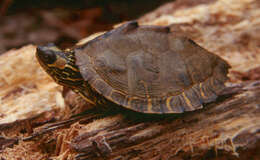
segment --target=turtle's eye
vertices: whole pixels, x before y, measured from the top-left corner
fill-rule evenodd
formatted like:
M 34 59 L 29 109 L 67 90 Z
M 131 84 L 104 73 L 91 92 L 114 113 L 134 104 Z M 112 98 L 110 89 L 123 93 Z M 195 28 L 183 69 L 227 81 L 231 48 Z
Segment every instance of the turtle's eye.
M 47 47 L 43 47 L 39 46 L 37 48 L 37 53 L 40 59 L 46 64 L 53 64 L 56 60 L 57 59 L 56 56 L 55 51 Z

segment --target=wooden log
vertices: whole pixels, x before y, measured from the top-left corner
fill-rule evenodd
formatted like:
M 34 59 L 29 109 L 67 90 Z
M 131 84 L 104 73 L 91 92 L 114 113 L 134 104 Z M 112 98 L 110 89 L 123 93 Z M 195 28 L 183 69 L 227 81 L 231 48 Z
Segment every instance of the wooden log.
M 100 108 L 95 108 L 85 113 L 72 118 L 66 121 L 60 122 L 45 126 L 31 136 L 23 140 L 30 140 L 34 139 L 38 136 L 51 131 L 55 128 L 63 128 L 71 124 L 74 120 L 74 123 L 68 130 L 71 130 L 64 135 L 68 137 L 69 147 L 61 152 L 68 152 L 73 153 L 75 159 L 79 160 L 86 159 L 98 159 L 102 158 L 111 159 L 184 159 L 188 157 L 198 159 L 202 159 L 206 157 L 209 159 L 225 156 L 228 158 L 237 159 L 245 158 L 250 159 L 260 158 L 259 148 L 260 114 L 260 81 L 254 81 L 238 84 L 228 88 L 224 91 L 222 96 L 218 98 L 216 102 L 204 105 L 204 108 L 198 111 L 176 115 L 172 114 L 166 115 L 150 115 L 137 113 L 120 108 L 107 108 L 101 112 Z M 79 122 L 75 124 L 75 119 Z M 57 131 L 55 134 L 60 135 Z M 67 94 L 75 94 L 71 92 Z M 73 128 L 77 128 L 76 132 Z M 63 146 L 66 144 L 59 144 Z

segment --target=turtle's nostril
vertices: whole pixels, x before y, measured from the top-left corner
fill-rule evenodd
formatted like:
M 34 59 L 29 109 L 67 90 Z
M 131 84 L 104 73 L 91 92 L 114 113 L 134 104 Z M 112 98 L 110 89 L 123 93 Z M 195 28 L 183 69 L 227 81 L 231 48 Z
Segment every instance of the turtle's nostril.
M 36 56 L 41 59 L 43 59 L 44 52 L 44 48 L 41 46 L 37 46 L 36 51 Z
M 43 54 L 44 52 L 44 47 L 40 46 L 37 46 L 36 51 L 37 54 Z
M 48 46 L 44 47 L 46 46 L 38 46 L 36 50 L 38 51 L 36 53 L 37 55 L 41 61 L 47 64 L 51 64 L 55 62 L 56 60 L 56 56 L 54 51 Z

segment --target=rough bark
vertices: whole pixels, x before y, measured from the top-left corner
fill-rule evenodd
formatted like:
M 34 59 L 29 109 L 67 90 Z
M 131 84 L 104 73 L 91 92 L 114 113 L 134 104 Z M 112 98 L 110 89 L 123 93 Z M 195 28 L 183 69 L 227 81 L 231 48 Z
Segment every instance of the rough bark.
M 260 159 L 259 149 L 260 117 L 260 81 L 251 81 L 228 87 L 218 99 L 216 102 L 204 105 L 204 109 L 197 111 L 176 115 L 172 114 L 166 115 L 151 115 L 136 113 L 126 110 L 118 108 L 107 108 L 101 111 L 100 108 L 94 108 L 83 114 L 73 117 L 68 120 L 44 126 L 37 131 L 31 136 L 23 139 L 26 140 L 34 140 L 38 137 L 59 128 L 69 127 L 70 124 L 75 123 L 67 130 L 71 130 L 61 137 L 59 132 L 53 133 L 60 136 L 55 136 L 57 153 L 66 153 L 74 153 L 70 156 L 77 160 L 88 159 L 159 159 L 217 159 L 221 157 L 225 159 Z M 66 138 L 69 142 L 64 142 Z M 64 146 L 69 144 L 69 148 Z M 74 94 L 70 92 L 67 94 Z

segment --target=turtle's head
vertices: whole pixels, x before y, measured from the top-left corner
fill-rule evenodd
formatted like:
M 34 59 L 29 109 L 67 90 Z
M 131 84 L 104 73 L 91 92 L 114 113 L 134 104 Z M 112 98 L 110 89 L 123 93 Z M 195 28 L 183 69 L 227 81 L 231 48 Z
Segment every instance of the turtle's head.
M 69 50 L 65 50 L 65 51 L 61 50 L 58 48 L 53 44 L 49 44 L 46 46 L 39 46 L 37 47 L 36 56 L 40 64 L 49 75 L 58 83 L 64 86 L 66 86 L 72 88 L 82 85 L 83 81 L 83 80 L 78 68 L 75 63 L 75 59 L 74 52 Z

